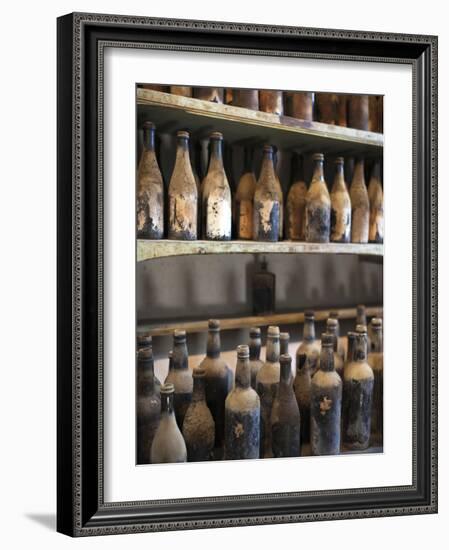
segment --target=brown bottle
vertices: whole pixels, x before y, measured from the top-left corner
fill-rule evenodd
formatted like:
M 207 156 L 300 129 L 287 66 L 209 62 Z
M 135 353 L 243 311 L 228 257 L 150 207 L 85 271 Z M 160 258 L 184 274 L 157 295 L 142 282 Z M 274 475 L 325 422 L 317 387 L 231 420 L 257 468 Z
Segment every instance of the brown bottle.
M 300 452 L 300 413 L 292 385 L 291 369 L 292 357 L 288 354 L 281 354 L 280 359 L 280 380 L 273 403 L 271 415 L 272 437 L 272 448 L 274 457 L 290 457 L 299 456 Z
M 370 206 L 369 229 L 369 242 L 376 243 L 383 243 L 384 233 L 384 219 L 383 196 L 383 192 L 380 177 L 380 169 L 379 162 L 376 162 L 373 168 L 368 188 L 368 195 Z
M 225 438 L 224 459 L 229 460 L 235 460 L 259 458 L 260 442 L 260 399 L 256 392 L 250 385 L 249 349 L 247 345 L 240 345 L 237 349 L 237 362 L 235 378 L 235 387 L 226 398 L 225 407 Z
M 211 240 L 231 240 L 232 212 L 231 204 L 232 204 L 230 187 L 224 170 L 222 149 L 223 135 L 219 132 L 213 132 L 210 137 L 211 155 L 207 174 L 203 183 L 202 194 L 203 239 Z
M 161 172 L 158 165 L 155 150 L 155 125 L 151 122 L 145 122 L 143 126 L 143 149 L 138 168 L 137 183 L 137 238 L 160 239 L 164 237 L 164 186 Z
M 292 184 L 287 195 L 286 210 L 286 227 L 287 239 L 297 241 L 305 241 L 305 212 L 306 204 L 307 186 L 304 180 L 303 161 L 303 157 L 293 153 L 292 160 Z
M 350 195 L 352 212 L 351 241 L 354 243 L 367 243 L 368 241 L 370 208 L 368 194 L 365 182 L 364 171 L 364 161 L 360 159 L 356 161 L 353 178 L 350 190 Z
M 312 378 L 309 361 L 305 353 L 301 353 L 297 358 L 296 375 L 293 384 L 296 399 L 300 413 L 300 427 L 301 445 L 306 444 L 310 442 L 310 410 L 311 382 Z
M 320 122 L 333 125 L 337 124 L 337 95 L 333 93 L 316 93 L 315 95 L 316 109 L 318 117 L 317 120 Z
M 288 92 L 286 95 L 286 115 L 302 120 L 309 121 L 313 121 L 314 99 L 314 92 Z
M 347 96 L 343 94 L 339 94 L 337 98 L 337 125 L 342 127 L 346 127 L 347 125 Z
M 264 112 L 279 115 L 283 115 L 284 111 L 283 102 L 283 91 L 259 90 L 259 109 Z
M 261 367 L 262 367 L 263 363 L 260 359 L 261 343 L 261 329 L 257 327 L 251 327 L 249 333 L 250 337 L 249 344 L 249 359 L 251 379 L 251 387 L 256 390 L 256 380 L 257 374 Z
M 174 411 L 174 387 L 172 383 L 164 384 L 161 388 L 161 415 L 159 425 L 154 437 L 151 449 L 151 460 L 152 464 L 165 463 L 187 462 L 187 452 L 185 443 L 176 421 Z
M 296 366 L 299 367 L 299 358 L 301 354 L 306 354 L 308 359 L 310 371 L 312 376 L 314 375 L 319 366 L 320 348 L 320 344 L 315 337 L 315 317 L 313 311 L 305 311 L 304 316 L 303 339 L 296 352 Z
M 283 191 L 280 179 L 278 172 L 278 168 L 279 164 L 278 161 L 280 152 L 277 148 L 273 148 L 273 163 L 277 190 L 280 201 L 279 229 L 279 240 L 283 240 L 284 230 L 284 204 Z
M 193 388 L 192 401 L 187 410 L 185 415 L 182 429 L 182 433 L 186 444 L 187 452 L 187 458 L 189 462 L 207 461 L 212 458 L 215 436 L 215 424 L 211 413 L 206 403 L 205 396 L 205 371 L 200 367 L 193 369 Z
M 335 242 L 346 243 L 350 242 L 351 232 L 351 203 L 344 176 L 344 161 L 343 157 L 338 157 L 335 162 L 336 172 L 330 196 L 331 198 L 331 236 L 330 241 Z
M 255 315 L 268 315 L 274 313 L 275 309 L 275 274 L 268 271 L 266 259 L 263 258 L 260 265 L 260 269 L 254 273 L 252 282 L 253 313 Z
M 137 356 L 137 367 L 139 374 L 137 386 L 137 404 L 136 408 L 137 416 L 137 464 L 148 464 L 151 460 L 151 446 L 159 423 L 161 402 L 159 393 L 156 389 L 155 382 L 153 356 L 151 348 L 143 348 L 138 351 Z
M 169 92 L 169 86 L 164 85 L 148 84 L 143 84 L 140 86 L 144 89 L 146 89 L 165 93 Z
M 164 383 L 171 383 L 174 387 L 174 407 L 176 418 L 178 425 L 181 429 L 186 411 L 191 402 L 193 385 L 192 374 L 188 366 L 188 353 L 186 339 L 186 332 L 182 330 L 174 330 L 174 345 L 172 355 L 173 366 Z
M 192 87 L 184 86 L 170 86 L 170 92 L 171 94 L 183 96 L 188 97 L 192 97 Z
M 380 132 L 379 125 L 379 107 L 378 96 L 370 95 L 369 98 L 369 111 L 368 130 L 372 132 Z
M 271 424 L 271 414 L 273 401 L 279 384 L 280 374 L 279 351 L 279 327 L 271 326 L 268 327 L 266 351 L 266 360 L 264 364 L 257 373 L 256 382 L 256 390 L 260 398 L 261 410 L 260 450 L 260 458 L 266 458 L 272 457 L 272 442 L 271 437 L 272 433 Z
M 344 364 L 343 360 L 341 356 L 338 352 L 338 321 L 332 318 L 328 318 L 326 325 L 326 332 L 331 335 L 333 341 L 334 351 L 334 366 L 335 370 L 341 378 L 343 375 L 343 370 Z
M 369 102 L 368 95 L 350 95 L 348 102 L 348 126 L 352 128 L 363 130 L 368 130 L 369 110 Z
M 235 213 L 237 238 L 247 240 L 253 239 L 253 212 L 254 196 L 257 184 L 252 163 L 252 152 L 250 148 L 245 148 L 244 167 L 243 173 L 239 181 L 235 197 Z
M 290 337 L 289 333 L 285 332 L 281 332 L 279 336 L 280 342 L 280 355 L 288 355 L 289 353 L 289 345 Z
M 324 161 L 324 155 L 318 153 L 313 155 L 314 167 L 313 177 L 306 196 L 305 234 L 307 242 L 324 243 L 328 243 L 330 236 L 331 200 L 324 177 L 323 167 Z
M 250 109 L 255 111 L 259 110 L 259 94 L 258 90 L 250 89 L 234 89 L 233 91 L 232 104 L 235 106 Z
M 208 323 L 207 356 L 201 361 L 199 366 L 205 370 L 206 374 L 206 384 L 205 388 L 207 405 L 211 411 L 215 424 L 215 448 L 222 451 L 224 440 L 224 411 L 226 398 L 232 386 L 232 371 L 226 363 L 221 357 L 220 328 L 220 321 L 211 319 Z
M 367 360 L 373 371 L 374 377 L 373 400 L 372 412 L 371 431 L 372 439 L 381 444 L 383 439 L 383 326 L 382 319 L 374 317 L 371 321 L 372 334 L 371 339 L 371 350 L 368 354 Z
M 253 228 L 253 238 L 257 241 L 270 241 L 274 242 L 279 239 L 281 218 L 281 204 L 282 198 L 279 193 L 273 162 L 273 146 L 266 145 L 264 149 L 261 169 L 254 197 Z
M 205 101 L 209 101 L 217 103 L 223 103 L 224 93 L 224 88 L 202 87 L 193 87 L 193 94 L 195 98 L 200 99 Z
M 224 93 L 225 104 L 232 105 L 233 103 L 233 89 L 231 88 L 225 88 Z
M 168 239 L 193 240 L 197 239 L 197 219 L 198 197 L 197 186 L 191 166 L 189 150 L 189 134 L 185 131 L 178 131 L 177 136 L 177 148 L 175 165 L 169 186 L 168 194 L 169 204 L 169 214 Z

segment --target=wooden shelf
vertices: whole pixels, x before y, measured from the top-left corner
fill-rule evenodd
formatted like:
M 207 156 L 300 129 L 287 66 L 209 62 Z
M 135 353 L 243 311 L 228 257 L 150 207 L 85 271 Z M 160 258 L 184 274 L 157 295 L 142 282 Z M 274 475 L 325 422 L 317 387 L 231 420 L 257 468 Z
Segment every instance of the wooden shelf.
M 255 326 L 302 324 L 304 321 L 304 312 L 299 313 L 295 312 L 291 313 L 277 313 L 265 316 L 252 316 L 236 318 L 226 318 L 220 320 L 221 330 L 229 330 Z M 138 328 L 139 331 L 147 331 L 153 336 L 163 336 L 172 335 L 174 329 L 184 330 L 188 333 L 193 333 L 206 332 L 208 329 L 208 320 L 201 320 L 199 321 L 177 322 L 161 324 L 139 323 Z M 337 309 L 315 310 L 315 321 L 324 321 L 329 317 L 330 311 L 337 311 L 340 319 L 356 319 L 356 308 L 347 308 Z M 383 311 L 383 307 L 366 307 L 366 315 L 370 317 L 382 315 Z
M 245 241 L 205 241 L 149 240 L 137 239 L 137 261 L 139 262 L 151 259 L 175 256 L 219 254 L 269 254 L 273 253 L 294 254 L 348 254 L 383 257 L 383 244 L 325 243 L 312 243 L 289 241 L 271 242 Z
M 320 152 L 327 154 L 353 155 L 362 152 L 367 158 L 381 155 L 384 139 L 382 134 L 316 122 L 312 122 L 216 103 L 150 90 L 137 88 L 137 115 L 139 128 L 146 119 L 154 122 L 159 133 L 173 133 L 180 129 L 188 129 L 194 137 L 199 139 L 208 137 L 211 131 L 218 129 L 222 131 L 227 142 L 241 145 L 270 143 L 280 148 L 294 150 L 305 153 Z

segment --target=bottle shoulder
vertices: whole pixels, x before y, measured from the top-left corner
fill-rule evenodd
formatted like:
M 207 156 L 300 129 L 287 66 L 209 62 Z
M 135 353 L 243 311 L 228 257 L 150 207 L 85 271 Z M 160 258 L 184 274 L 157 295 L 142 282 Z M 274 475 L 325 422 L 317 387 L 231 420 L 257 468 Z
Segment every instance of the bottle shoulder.
M 251 387 L 246 388 L 234 387 L 225 399 L 225 409 L 229 412 L 248 412 L 260 408 L 260 399 L 256 391 Z
M 257 373 L 256 383 L 269 384 L 278 383 L 280 379 L 280 362 L 265 361 Z
M 374 377 L 373 371 L 371 367 L 367 361 L 354 361 L 347 364 L 344 370 L 344 380 L 356 380 L 373 379 Z
M 335 370 L 331 371 L 325 371 L 318 369 L 312 377 L 311 386 L 312 391 L 315 389 L 319 389 L 324 387 L 333 388 L 340 388 L 341 390 L 342 382 L 341 378 Z

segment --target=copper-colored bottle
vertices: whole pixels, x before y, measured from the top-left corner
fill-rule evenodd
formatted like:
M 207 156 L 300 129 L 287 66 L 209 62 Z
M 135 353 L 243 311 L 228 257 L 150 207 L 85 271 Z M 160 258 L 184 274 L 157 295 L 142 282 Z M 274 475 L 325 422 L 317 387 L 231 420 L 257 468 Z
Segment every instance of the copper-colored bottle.
M 330 234 L 331 202 L 330 197 L 324 177 L 323 165 L 325 155 L 318 153 L 313 155 L 314 167 L 313 177 L 306 196 L 306 210 L 305 234 L 307 242 L 324 243 L 329 242 Z
M 337 125 L 342 127 L 346 127 L 347 125 L 347 96 L 343 94 L 339 94 L 337 97 Z
M 299 368 L 299 358 L 301 354 L 306 354 L 308 359 L 310 371 L 312 376 L 314 375 L 319 366 L 320 348 L 320 344 L 318 340 L 316 340 L 315 333 L 315 316 L 313 311 L 305 311 L 304 316 L 303 335 L 303 339 L 296 352 L 296 367 Z
M 249 148 L 245 148 L 244 155 L 244 169 L 239 181 L 235 197 L 235 214 L 237 238 L 247 240 L 253 239 L 253 212 L 254 196 L 257 184 L 253 168 L 252 157 L 252 150 Z
M 263 90 L 259 90 L 259 107 L 260 111 L 266 112 L 272 114 L 283 115 L 284 111 L 283 102 L 283 91 Z
M 344 161 L 343 157 L 338 157 L 335 162 L 336 171 L 330 196 L 331 198 L 331 234 L 330 241 L 344 243 L 350 242 L 351 232 L 351 202 L 344 177 Z
M 271 414 L 274 397 L 275 397 L 280 377 L 280 371 L 279 354 L 280 350 L 279 343 L 279 327 L 271 326 L 268 329 L 266 351 L 266 361 L 257 374 L 256 381 L 256 389 L 260 398 L 261 410 L 260 450 L 260 458 L 266 458 L 272 457 L 272 441 Z
M 253 238 L 257 241 L 275 241 L 279 240 L 281 216 L 281 197 L 279 194 L 273 162 L 273 146 L 266 145 L 264 148 L 261 170 L 254 197 L 253 228 Z
M 204 87 L 193 87 L 193 94 L 195 98 L 200 99 L 205 101 L 209 101 L 217 103 L 223 103 L 224 93 L 224 88 Z
M 224 93 L 224 100 L 226 104 L 232 105 L 233 101 L 233 89 L 231 88 L 225 88 Z
M 176 418 L 178 425 L 181 430 L 186 411 L 191 402 L 192 396 L 193 383 L 192 374 L 188 366 L 188 353 L 186 339 L 186 332 L 182 330 L 174 330 L 174 345 L 172 355 L 173 366 L 166 379 L 164 384 L 171 383 L 174 387 L 174 407 Z
M 316 93 L 315 96 L 316 109 L 318 117 L 317 120 L 320 122 L 333 125 L 337 124 L 337 95 L 334 93 Z
M 184 86 L 170 86 L 170 93 L 177 95 L 188 97 L 192 97 L 192 87 Z
M 250 89 L 233 89 L 232 105 L 240 107 L 250 109 L 255 111 L 259 110 L 259 94 L 258 90 Z
M 371 339 L 371 351 L 368 353 L 367 360 L 373 371 L 374 377 L 373 400 L 372 412 L 371 431 L 372 439 L 377 442 L 382 443 L 383 435 L 383 327 L 382 318 L 373 318 L 371 321 L 372 334 Z
M 151 122 L 146 121 L 143 126 L 143 149 L 138 168 L 137 183 L 137 238 L 161 239 L 164 235 L 164 185 L 161 172 L 157 160 L 155 150 L 155 125 Z
M 341 378 L 343 375 L 343 370 L 344 364 L 343 360 L 341 356 L 338 352 L 338 321 L 332 318 L 328 318 L 326 324 L 326 332 L 331 335 L 333 341 L 334 351 L 334 366 L 335 370 Z
M 279 169 L 279 158 L 280 152 L 277 148 L 273 148 L 273 162 L 276 184 L 278 195 L 280 199 L 280 206 L 279 229 L 279 240 L 282 240 L 284 235 L 284 202 L 283 191 L 278 171 Z
M 143 84 L 140 86 L 144 89 L 145 89 L 162 92 L 166 93 L 169 92 L 169 86 L 164 85 L 148 84 Z
M 212 458 L 215 436 L 215 424 L 211 413 L 206 403 L 205 394 L 205 371 L 200 367 L 193 369 L 193 386 L 192 401 L 187 410 L 183 422 L 182 432 L 186 445 L 188 462 L 208 461 Z
M 312 378 L 309 361 L 305 353 L 301 353 L 297 356 L 296 373 L 293 385 L 296 399 L 300 413 L 300 427 L 301 445 L 306 444 L 310 442 L 310 410 L 311 382 Z
M 168 239 L 193 240 L 197 239 L 197 220 L 198 198 L 197 186 L 190 162 L 189 145 L 189 133 L 185 131 L 178 131 L 177 136 L 177 148 L 175 165 L 170 182 L 168 191 L 169 209 Z
M 352 128 L 363 130 L 368 130 L 369 110 L 369 99 L 368 95 L 358 94 L 360 95 L 350 95 L 348 102 L 348 126 Z
M 351 216 L 351 241 L 354 243 L 368 243 L 369 223 L 370 208 L 368 194 L 365 182 L 364 171 L 364 159 L 360 159 L 356 162 L 350 190 L 350 196 L 352 213 Z
M 302 120 L 309 121 L 313 121 L 314 99 L 315 94 L 312 92 L 286 92 L 286 115 Z
M 292 359 L 289 354 L 281 354 L 280 359 L 280 380 L 273 403 L 271 415 L 272 439 L 272 448 L 274 457 L 292 457 L 299 456 L 300 452 L 300 412 L 292 385 L 291 367 Z
M 383 192 L 380 177 L 380 167 L 378 161 L 374 165 L 368 187 L 368 195 L 370 206 L 369 231 L 369 242 L 376 243 L 383 243 L 384 233 L 384 219 L 383 196 Z
M 256 390 L 256 380 L 257 374 L 260 369 L 263 365 L 263 363 L 260 358 L 261 344 L 261 329 L 257 327 L 251 327 L 249 333 L 250 338 L 249 343 L 249 357 L 251 380 L 251 387 Z
M 372 132 L 379 132 L 379 107 L 378 96 L 370 95 L 369 98 L 369 111 L 368 130 Z
M 305 212 L 306 204 L 307 186 L 304 180 L 303 157 L 293 153 L 292 162 L 292 184 L 287 195 L 286 208 L 286 235 L 288 240 L 305 241 Z
M 231 240 L 232 218 L 232 201 L 230 188 L 223 164 L 223 154 L 222 149 L 223 135 L 219 132 L 213 132 L 210 137 L 211 154 L 208 171 L 203 183 L 202 190 L 202 196 L 203 238 L 210 240 Z

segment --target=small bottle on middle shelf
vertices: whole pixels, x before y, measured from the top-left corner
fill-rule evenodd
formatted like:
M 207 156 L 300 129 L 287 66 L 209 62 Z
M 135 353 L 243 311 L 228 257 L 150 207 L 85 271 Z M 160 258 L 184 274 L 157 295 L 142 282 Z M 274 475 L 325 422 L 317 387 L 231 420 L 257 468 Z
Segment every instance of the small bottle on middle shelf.
M 244 150 L 244 169 L 239 181 L 235 197 L 235 209 L 236 231 L 236 235 L 238 239 L 249 240 L 253 239 L 253 212 L 254 196 L 257 184 L 253 168 L 253 157 L 251 148 L 247 147 Z
M 265 145 L 263 152 L 263 156 L 261 169 L 254 197 L 253 228 L 253 238 L 257 241 L 270 241 L 274 242 L 279 240 L 281 217 L 281 198 L 279 194 L 273 162 L 273 147 L 269 145 Z
M 305 241 L 305 215 L 307 188 L 304 177 L 303 156 L 293 153 L 292 158 L 292 183 L 288 192 L 286 204 L 286 227 L 287 239 L 295 241 Z
M 320 153 L 313 154 L 314 170 L 312 180 L 306 196 L 305 236 L 307 242 L 322 243 L 329 243 L 330 234 L 331 201 L 325 180 L 323 167 L 324 161 L 324 155 Z
M 350 191 L 351 207 L 352 211 L 351 218 L 351 241 L 354 243 L 368 243 L 370 207 L 368 194 L 365 182 L 364 169 L 364 160 L 360 158 L 356 162 Z
M 335 242 L 346 243 L 350 242 L 351 232 L 351 203 L 344 177 L 344 161 L 343 157 L 338 157 L 335 161 L 336 172 L 330 196 L 331 198 L 331 234 L 330 241 Z

